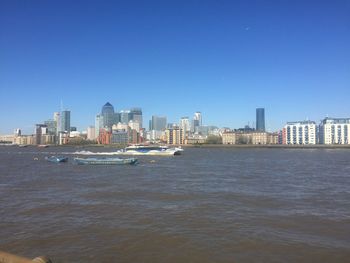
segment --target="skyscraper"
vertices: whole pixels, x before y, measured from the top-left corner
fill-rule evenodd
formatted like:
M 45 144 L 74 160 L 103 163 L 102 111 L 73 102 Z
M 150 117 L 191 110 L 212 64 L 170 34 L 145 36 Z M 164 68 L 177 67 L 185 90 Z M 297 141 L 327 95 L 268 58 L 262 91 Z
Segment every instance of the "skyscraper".
M 95 122 L 95 134 L 96 138 L 98 137 L 100 133 L 100 129 L 104 128 L 103 127 L 103 116 L 101 115 L 96 115 Z
M 59 131 L 66 132 L 70 132 L 70 111 L 66 110 L 64 111 L 62 111 L 60 115 L 60 127 Z
M 120 113 L 120 122 L 124 124 L 127 124 L 131 119 L 131 117 L 130 110 L 121 110 Z
M 191 129 L 191 130 L 193 133 L 197 133 L 198 131 L 198 127 L 201 126 L 202 126 L 202 116 L 201 112 L 195 112 L 194 115 L 192 124 Z
M 130 111 L 130 119 L 139 123 L 140 124 L 140 128 L 144 127 L 141 125 L 143 125 L 142 110 L 141 108 L 131 108 Z
M 183 128 L 184 134 L 185 136 L 189 131 L 190 133 L 190 122 L 189 117 L 182 117 L 180 120 L 180 125 L 179 125 L 182 130 Z
M 265 112 L 264 108 L 257 108 L 256 111 L 256 130 L 258 131 L 265 132 Z
M 111 128 L 113 124 L 117 123 L 116 116 L 114 111 L 114 107 L 108 102 L 102 107 L 101 114 L 103 117 L 103 127 L 106 127 Z
M 167 118 L 164 116 L 152 116 L 151 126 L 151 130 L 161 131 L 166 129 L 167 122 Z

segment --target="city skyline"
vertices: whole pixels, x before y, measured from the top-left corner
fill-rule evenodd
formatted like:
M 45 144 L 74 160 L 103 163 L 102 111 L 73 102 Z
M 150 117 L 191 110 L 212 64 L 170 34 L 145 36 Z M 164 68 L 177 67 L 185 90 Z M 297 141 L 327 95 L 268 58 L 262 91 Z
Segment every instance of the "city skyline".
M 65 104 L 63 108 L 72 111 L 71 123 L 82 131 L 94 124 L 96 115 L 105 102 L 110 101 L 117 111 L 137 106 L 143 109 L 144 125 L 154 115 L 167 116 L 168 122 L 178 122 L 182 116 L 190 116 L 197 111 L 202 111 L 204 124 L 222 127 L 238 128 L 255 122 L 255 108 L 264 107 L 266 115 L 266 130 L 279 130 L 287 121 L 312 120 L 318 122 L 325 117 L 350 117 L 350 107 L 345 107 L 350 90 L 350 81 L 348 77 L 350 70 L 350 17 L 350 5 L 348 1 L 324 2 L 305 1 L 301 2 L 273 1 L 195 1 L 161 2 L 157 1 L 125 3 L 121 2 L 39 1 L 28 3 L 17 1 L 1 1 L 0 6 L 0 23 L 6 26 L 0 27 L 0 87 L 2 100 L 0 106 L 0 134 L 12 134 L 15 128 L 21 128 L 24 133 L 32 133 L 36 124 L 52 118 L 51 114 L 60 110 L 60 100 Z

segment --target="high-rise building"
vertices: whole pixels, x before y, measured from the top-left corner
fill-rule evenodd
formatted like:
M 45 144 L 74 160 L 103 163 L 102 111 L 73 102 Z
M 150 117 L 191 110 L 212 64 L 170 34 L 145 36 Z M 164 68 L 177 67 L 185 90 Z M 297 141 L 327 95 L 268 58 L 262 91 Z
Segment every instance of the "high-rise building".
M 47 126 L 48 130 L 48 134 L 53 135 L 57 135 L 57 122 L 54 120 L 48 120 L 43 123 Z
M 114 124 L 118 122 L 118 120 L 116 120 L 116 114 L 115 114 L 113 105 L 108 102 L 102 107 L 101 114 L 103 117 L 103 127 L 111 128 L 113 125 Z
M 198 127 L 201 126 L 202 126 L 202 116 L 201 112 L 195 112 L 194 115 L 192 123 L 191 130 L 194 133 L 198 133 Z
M 179 126 L 183 129 L 185 135 L 189 133 L 190 131 L 191 126 L 190 123 L 189 117 L 182 117 L 180 120 Z
M 103 127 L 103 116 L 101 115 L 96 115 L 95 120 L 95 136 L 97 139 L 98 135 L 99 137 L 100 131 Z
M 60 115 L 60 130 L 58 131 L 65 132 L 70 132 L 70 111 L 66 110 L 64 111 L 62 111 Z
M 136 121 L 136 122 L 140 123 L 140 128 L 144 127 L 143 126 L 142 109 L 140 108 L 131 108 L 130 111 L 130 120 Z
M 314 121 L 300 121 L 298 122 L 288 122 L 284 127 L 285 134 L 284 132 L 285 139 L 282 140 L 286 143 L 284 144 L 298 145 L 317 144 L 317 127 Z
M 60 112 L 54 112 L 53 117 L 54 122 L 55 120 L 56 135 L 58 135 L 58 133 L 60 130 Z
M 17 128 L 16 130 L 15 128 L 14 135 L 16 137 L 22 136 L 21 135 L 21 129 Z
M 174 145 L 184 144 L 184 137 L 183 130 L 178 126 L 174 125 L 172 128 L 168 128 L 166 131 L 166 136 L 167 144 L 176 144 Z
M 152 117 L 151 124 L 151 130 L 160 131 L 162 131 L 166 129 L 167 122 L 167 118 L 164 116 L 157 116 L 153 115 Z
M 319 133 L 320 133 L 320 143 L 323 144 L 350 144 L 349 136 L 350 128 L 350 118 L 328 118 L 328 117 L 321 121 Z
M 42 136 L 46 134 L 47 134 L 47 126 L 43 124 L 36 124 L 35 131 L 35 144 L 37 144 L 38 145 L 43 143 L 42 140 Z
M 257 108 L 256 111 L 256 130 L 262 132 L 266 131 L 265 130 L 265 112 L 264 108 Z
M 120 122 L 125 124 L 130 123 L 128 122 L 132 119 L 131 118 L 130 110 L 121 110 L 120 113 Z

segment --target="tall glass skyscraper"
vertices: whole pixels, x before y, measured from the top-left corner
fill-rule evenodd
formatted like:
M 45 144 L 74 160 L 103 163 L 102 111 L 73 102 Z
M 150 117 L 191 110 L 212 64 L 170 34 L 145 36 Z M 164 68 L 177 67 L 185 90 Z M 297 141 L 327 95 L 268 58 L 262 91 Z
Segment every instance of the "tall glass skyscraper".
M 152 116 L 151 126 L 151 130 L 162 131 L 166 129 L 167 122 L 167 118 L 164 116 Z
M 114 111 L 114 107 L 108 102 L 102 107 L 101 114 L 102 118 L 103 116 L 103 127 L 107 127 L 110 128 L 115 124 L 117 123 L 116 116 Z
M 130 114 L 131 120 L 132 120 L 139 123 L 140 124 L 140 128 L 144 127 L 143 126 L 142 110 L 141 108 L 131 108 L 130 110 Z
M 257 108 L 256 111 L 256 130 L 261 132 L 265 132 L 265 112 L 264 108 Z
M 62 111 L 60 115 L 60 131 L 65 132 L 70 132 L 70 111 L 64 110 L 66 111 Z

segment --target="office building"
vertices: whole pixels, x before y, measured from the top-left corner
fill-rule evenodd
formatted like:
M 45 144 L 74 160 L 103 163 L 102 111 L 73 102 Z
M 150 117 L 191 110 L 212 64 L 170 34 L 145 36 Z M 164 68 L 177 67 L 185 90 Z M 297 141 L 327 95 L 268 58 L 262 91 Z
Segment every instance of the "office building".
M 130 120 L 132 120 L 138 122 L 140 124 L 140 128 L 142 128 L 143 123 L 142 110 L 141 108 L 131 108 L 130 111 Z
M 101 115 L 96 115 L 95 120 L 95 136 L 97 139 L 98 135 L 99 137 L 100 131 L 103 127 L 103 116 Z
M 126 124 L 131 120 L 131 115 L 130 110 L 121 110 L 119 114 L 120 114 L 120 122 Z
M 191 132 L 194 133 L 198 133 L 198 127 L 201 126 L 202 126 L 202 116 L 201 112 L 195 112 L 194 115 L 192 122 L 191 128 Z
M 323 144 L 350 144 L 349 140 L 350 122 L 350 118 L 328 118 L 328 117 L 323 120 L 322 120 L 319 128 L 320 138 L 320 143 Z
M 64 111 L 62 111 L 60 115 L 60 127 L 59 131 L 64 132 L 68 132 L 69 134 L 70 130 L 70 111 L 66 110 Z
M 152 116 L 151 125 L 151 130 L 160 131 L 164 131 L 166 128 L 167 122 L 167 118 L 164 116 Z
M 257 108 L 256 111 L 256 130 L 260 132 L 265 132 L 265 112 L 264 108 Z
M 190 121 L 189 117 L 182 117 L 180 120 L 180 121 L 179 125 L 181 129 L 183 129 L 185 135 L 189 133 L 191 129 Z
M 119 120 L 117 119 L 119 115 L 115 114 L 113 105 L 108 102 L 102 107 L 101 114 L 102 117 L 103 115 L 103 128 L 111 128 L 113 124 L 117 123 Z
M 300 121 L 296 122 L 288 122 L 284 127 L 284 133 L 283 133 L 285 137 L 282 141 L 286 143 L 284 144 L 297 145 L 301 145 L 316 144 L 317 142 L 317 127 L 314 121 Z

